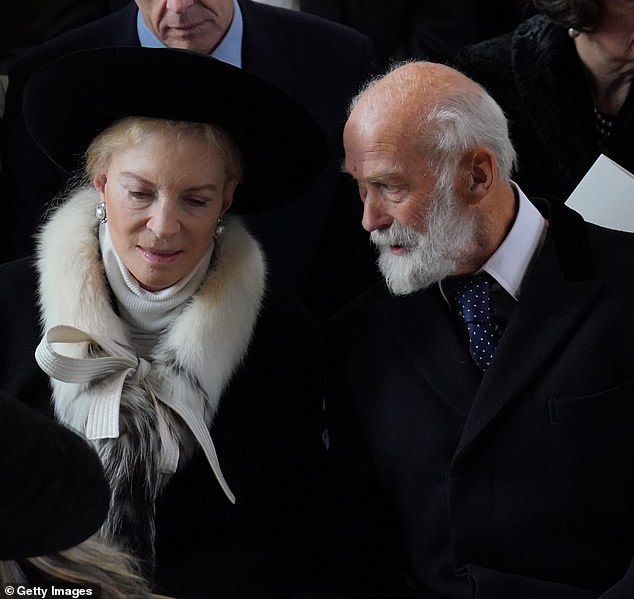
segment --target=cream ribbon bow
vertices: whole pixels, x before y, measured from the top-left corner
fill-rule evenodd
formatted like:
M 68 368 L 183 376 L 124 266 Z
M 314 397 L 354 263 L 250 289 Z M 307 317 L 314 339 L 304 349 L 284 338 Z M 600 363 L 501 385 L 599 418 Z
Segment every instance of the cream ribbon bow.
M 119 415 L 121 394 L 125 380 L 129 378 L 136 383 L 142 383 L 150 373 L 151 363 L 135 354 L 129 347 L 114 343 L 109 339 L 92 336 L 77 328 L 66 325 L 58 325 L 48 330 L 35 351 L 35 359 L 42 370 L 51 377 L 67 383 L 86 384 L 98 381 L 102 384 L 92 389 L 93 397 L 86 424 L 85 436 L 89 439 L 117 438 L 119 434 Z M 197 412 L 190 407 L 200 402 L 183 402 L 168 392 L 155 394 L 146 386 L 154 401 L 158 400 L 181 417 L 203 450 L 213 472 L 228 499 L 235 504 L 235 499 L 221 471 L 216 451 L 201 410 Z M 157 403 L 157 414 L 163 451 L 161 466 L 164 471 L 171 473 L 176 471 L 179 458 L 178 443 L 169 430 Z M 108 355 L 77 358 L 58 353 L 51 345 L 56 343 L 74 344 L 90 343 L 101 347 Z

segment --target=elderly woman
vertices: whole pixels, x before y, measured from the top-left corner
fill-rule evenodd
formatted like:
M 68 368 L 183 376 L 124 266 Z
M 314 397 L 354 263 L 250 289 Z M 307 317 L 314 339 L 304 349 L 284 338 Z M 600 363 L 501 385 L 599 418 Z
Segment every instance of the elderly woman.
M 54 61 L 34 75 L 25 94 L 26 122 L 34 138 L 52 160 L 70 172 L 77 166 L 77 158 L 86 150 L 86 180 L 71 190 L 40 230 L 36 260 L 10 263 L 0 269 L 2 326 L 5 336 L 0 385 L 24 401 L 51 383 L 51 402 L 58 420 L 81 432 L 95 445 L 112 491 L 111 505 L 100 535 L 119 543 L 144 561 L 158 591 L 181 599 L 207 597 L 288 597 L 318 571 L 324 490 L 319 341 L 303 309 L 267 286 L 264 255 L 236 215 L 275 207 L 295 196 L 316 178 L 327 154 L 321 132 L 305 111 L 273 86 L 228 65 L 184 51 L 124 48 L 83 51 Z
M 629 170 L 634 172 L 634 95 L 630 92 L 634 71 L 634 3 L 630 0 L 534 0 L 535 7 L 541 12 L 518 26 L 514 32 L 473 46 L 458 56 L 458 65 L 464 72 L 485 86 L 502 106 L 510 122 L 511 136 L 518 153 L 518 169 L 515 178 L 528 193 L 554 196 L 555 201 L 565 201 L 601 152 Z

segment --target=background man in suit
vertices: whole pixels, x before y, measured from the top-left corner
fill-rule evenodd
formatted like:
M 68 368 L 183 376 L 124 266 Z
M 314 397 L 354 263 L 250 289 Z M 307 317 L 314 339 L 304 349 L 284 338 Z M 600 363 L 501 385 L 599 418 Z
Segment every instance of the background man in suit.
M 387 283 L 376 287 L 349 306 L 334 323 L 328 403 L 330 451 L 337 468 L 340 491 L 348 506 L 349 549 L 366 573 L 367 587 L 357 589 L 362 597 L 393 597 L 517 599 L 614 599 L 634 596 L 632 557 L 634 544 L 634 394 L 634 327 L 630 316 L 634 287 L 634 236 L 587 224 L 572 210 L 527 198 L 509 178 L 515 157 L 502 111 L 480 86 L 449 67 L 431 63 L 410 63 L 374 82 L 354 103 L 344 132 L 345 168 L 356 179 L 364 205 L 363 225 L 380 251 L 379 263 Z M 484 299 L 491 290 L 493 307 Z
M 327 318 L 378 278 L 372 249 L 359 223 L 360 208 L 353 185 L 340 174 L 342 154 L 341 136 L 348 101 L 372 72 L 372 48 L 369 39 L 351 29 L 307 14 L 243 0 L 138 0 L 119 11 L 61 36 L 22 55 L 10 68 L 2 142 L 2 168 L 0 172 L 0 204 L 3 210 L 0 259 L 6 260 L 31 253 L 33 233 L 46 205 L 60 189 L 69 176 L 55 167 L 37 147 L 26 131 L 22 113 L 22 91 L 30 73 L 38 66 L 54 57 L 80 49 L 104 46 L 170 46 L 205 53 L 240 67 L 274 84 L 296 99 L 311 112 L 327 135 L 332 151 L 331 159 L 317 184 L 293 204 L 280 211 L 248 219 L 247 224 L 262 243 L 269 262 L 271 281 L 298 297 L 319 317 Z M 271 177 L 284 177 L 284 165 L 279 165 L 279 172 L 271 173 Z

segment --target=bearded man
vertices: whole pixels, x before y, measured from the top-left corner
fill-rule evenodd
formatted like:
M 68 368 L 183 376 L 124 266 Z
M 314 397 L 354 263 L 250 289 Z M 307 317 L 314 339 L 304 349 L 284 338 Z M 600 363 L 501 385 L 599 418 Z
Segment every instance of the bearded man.
M 634 597 L 634 392 L 634 327 L 627 315 L 634 299 L 634 236 L 587 224 L 573 210 L 528 197 L 510 179 L 515 157 L 502 110 L 480 86 L 448 66 L 420 62 L 401 65 L 368 85 L 353 101 L 344 133 L 345 169 L 357 182 L 364 207 L 363 225 L 380 251 L 379 266 L 385 280 L 353 303 L 333 322 L 330 350 L 328 409 L 330 450 L 345 507 L 340 521 L 348 596 L 441 599 L 622 599 Z

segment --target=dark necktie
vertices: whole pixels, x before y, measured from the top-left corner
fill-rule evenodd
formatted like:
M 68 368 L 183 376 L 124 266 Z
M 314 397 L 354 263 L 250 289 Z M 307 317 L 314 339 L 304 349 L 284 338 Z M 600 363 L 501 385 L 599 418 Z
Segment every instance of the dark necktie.
M 476 364 L 484 371 L 490 364 L 498 344 L 499 336 L 494 317 L 491 285 L 494 280 L 485 272 L 479 274 L 447 280 L 446 285 L 448 296 L 462 317 L 467 329 L 469 341 L 469 350 Z

